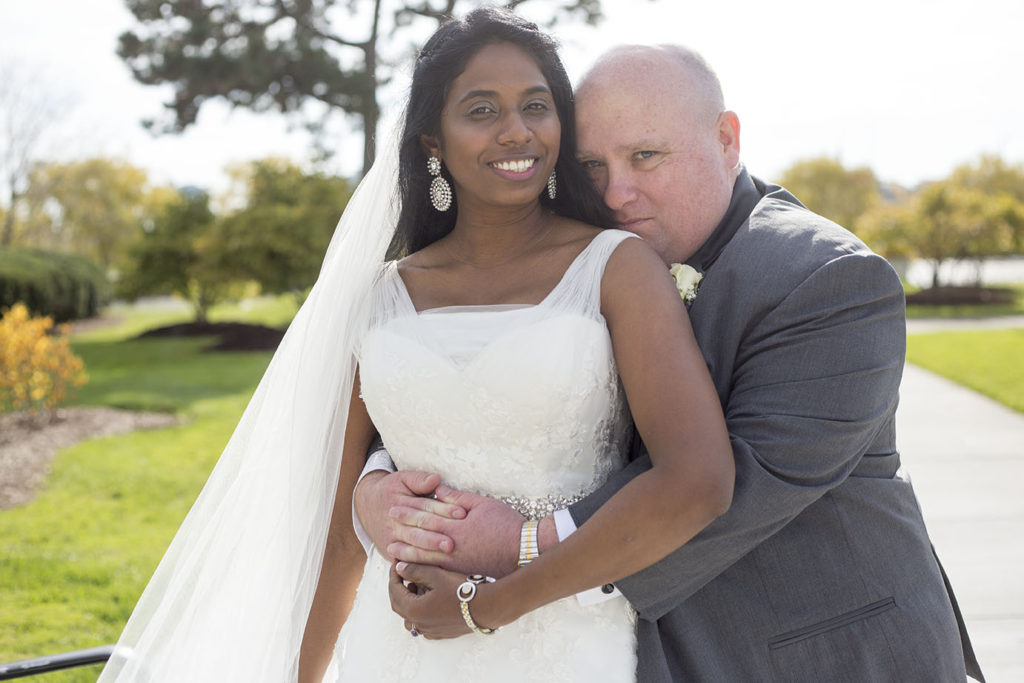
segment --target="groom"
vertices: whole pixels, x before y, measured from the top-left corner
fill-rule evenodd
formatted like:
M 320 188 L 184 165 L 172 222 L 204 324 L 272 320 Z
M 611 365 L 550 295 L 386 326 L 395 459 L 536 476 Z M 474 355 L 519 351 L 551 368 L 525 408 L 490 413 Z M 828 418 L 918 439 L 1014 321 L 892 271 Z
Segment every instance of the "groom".
M 623 228 L 638 233 L 669 263 L 686 262 L 705 275 L 689 315 L 724 408 L 737 466 L 732 508 L 688 543 L 658 563 L 603 590 L 624 595 L 638 611 L 639 681 L 964 681 L 969 642 L 963 640 L 911 486 L 898 473 L 894 418 L 903 363 L 905 327 L 902 286 L 890 267 L 851 234 L 803 208 L 787 191 L 752 178 L 739 164 L 739 121 L 725 109 L 717 77 L 699 56 L 681 47 L 615 49 L 594 66 L 578 90 L 579 156 Z M 504 574 L 514 566 L 522 517 L 496 501 L 440 487 L 437 501 L 416 496 L 432 492 L 439 480 L 424 474 L 371 472 L 356 489 L 356 510 L 370 535 L 390 556 L 411 562 Z M 542 522 L 541 549 L 571 532 L 651 461 L 642 453 L 591 496 Z M 411 623 L 421 622 L 436 595 L 393 594 L 393 608 Z M 447 500 L 462 506 L 455 520 Z

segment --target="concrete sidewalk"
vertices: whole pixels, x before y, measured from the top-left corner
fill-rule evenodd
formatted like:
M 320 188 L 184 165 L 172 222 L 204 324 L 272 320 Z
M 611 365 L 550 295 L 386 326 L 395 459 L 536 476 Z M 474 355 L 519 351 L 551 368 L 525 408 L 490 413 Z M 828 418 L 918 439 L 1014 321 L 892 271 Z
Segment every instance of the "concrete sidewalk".
M 952 583 L 988 683 L 1024 682 L 1024 416 L 972 391 L 908 363 L 904 373 L 896 428 L 903 465 L 915 487 L 931 537 Z

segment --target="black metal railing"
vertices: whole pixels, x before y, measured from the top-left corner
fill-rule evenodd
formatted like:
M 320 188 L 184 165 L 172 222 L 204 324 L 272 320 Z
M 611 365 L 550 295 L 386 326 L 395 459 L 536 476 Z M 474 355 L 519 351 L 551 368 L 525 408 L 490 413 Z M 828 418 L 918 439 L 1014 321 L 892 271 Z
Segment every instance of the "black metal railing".
M 115 649 L 113 645 L 104 646 L 27 659 L 8 663 L 0 663 L 0 681 L 26 677 L 61 670 L 104 663 L 108 661 Z

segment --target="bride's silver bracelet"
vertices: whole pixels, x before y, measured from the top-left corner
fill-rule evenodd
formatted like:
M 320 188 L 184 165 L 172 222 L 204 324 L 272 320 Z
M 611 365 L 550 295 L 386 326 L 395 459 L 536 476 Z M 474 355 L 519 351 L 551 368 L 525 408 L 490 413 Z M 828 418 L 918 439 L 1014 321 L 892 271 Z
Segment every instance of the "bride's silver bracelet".
M 496 582 L 493 577 L 476 574 L 467 577 L 467 580 L 458 586 L 457 591 L 457 596 L 460 602 L 460 609 L 465 622 L 470 629 L 474 632 L 483 635 L 493 635 L 497 629 L 479 627 L 472 618 L 469 608 L 469 602 L 475 597 L 478 584 Z

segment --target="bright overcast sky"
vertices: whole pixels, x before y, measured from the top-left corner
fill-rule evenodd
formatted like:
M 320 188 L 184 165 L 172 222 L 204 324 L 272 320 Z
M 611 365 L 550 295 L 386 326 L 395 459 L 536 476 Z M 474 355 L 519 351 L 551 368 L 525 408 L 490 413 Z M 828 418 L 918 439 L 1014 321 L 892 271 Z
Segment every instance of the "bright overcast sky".
M 817 0 L 736 0 L 720 3 L 673 0 L 603 0 L 607 20 L 597 29 L 563 24 L 554 30 L 563 44 L 563 57 L 574 82 L 597 55 L 613 44 L 679 42 L 700 50 L 720 74 L 728 107 L 738 112 L 742 126 L 742 156 L 753 173 L 772 179 L 795 160 L 820 155 L 836 156 L 847 166 L 869 165 L 881 179 L 909 185 L 945 176 L 955 166 L 991 152 L 1015 163 L 1024 162 L 1024 3 L 1020 0 L 861 0 L 855 3 L 834 3 Z M 307 154 L 306 136 L 289 132 L 282 117 L 205 106 L 198 123 L 183 136 L 150 137 L 138 124 L 140 119 L 160 113 L 164 92 L 136 84 L 115 53 L 117 36 L 133 23 L 121 0 L 0 0 L 0 62 L 15 62 L 34 74 L 41 87 L 66 95 L 76 104 L 70 122 L 55 129 L 50 137 L 52 153 L 64 159 L 99 154 L 123 157 L 147 169 L 154 181 L 224 188 L 226 164 L 273 155 L 303 160 Z M 344 140 L 337 170 L 350 175 L 359 169 L 362 148 L 357 133 Z

